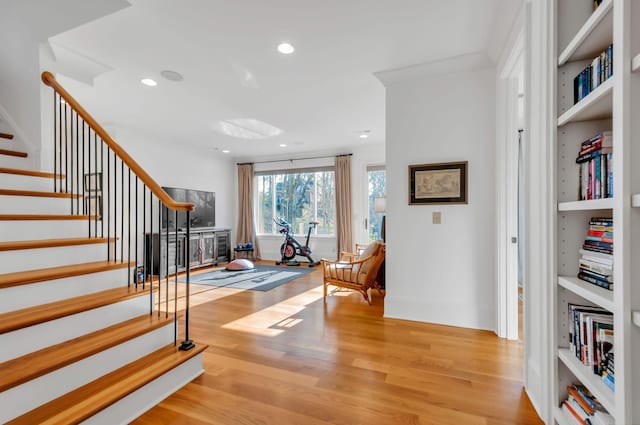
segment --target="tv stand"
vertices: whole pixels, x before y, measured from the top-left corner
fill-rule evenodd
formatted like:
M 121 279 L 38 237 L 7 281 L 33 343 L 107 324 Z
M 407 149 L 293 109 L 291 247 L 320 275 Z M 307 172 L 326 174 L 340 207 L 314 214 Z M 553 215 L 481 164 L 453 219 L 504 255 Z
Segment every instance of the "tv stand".
M 176 242 L 176 231 L 169 231 L 168 238 L 168 266 L 167 263 L 167 234 L 147 233 L 145 237 L 145 253 L 147 274 L 163 277 L 176 272 L 176 254 L 177 256 L 178 272 L 186 270 L 187 261 L 192 269 L 200 267 L 211 266 L 230 261 L 231 256 L 230 252 L 231 246 L 230 229 L 222 228 L 198 228 L 190 230 L 189 251 L 189 259 L 186 258 L 187 231 L 178 230 Z M 151 258 L 151 245 L 153 241 L 153 258 Z

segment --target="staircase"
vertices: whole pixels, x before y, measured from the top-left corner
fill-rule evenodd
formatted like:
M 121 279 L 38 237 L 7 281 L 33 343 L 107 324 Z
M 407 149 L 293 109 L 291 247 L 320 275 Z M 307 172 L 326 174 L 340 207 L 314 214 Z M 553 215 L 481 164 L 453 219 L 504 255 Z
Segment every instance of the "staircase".
M 184 314 L 160 312 L 159 297 L 168 294 L 169 282 L 153 281 L 160 271 L 144 270 L 145 280 L 132 282 L 132 271 L 145 262 L 137 245 L 133 249 L 131 240 L 138 241 L 148 231 L 163 232 L 158 218 L 156 231 L 152 219 L 154 212 L 138 212 L 138 174 L 134 172 L 136 193 L 127 195 L 125 165 L 136 164 L 125 154 L 123 160 L 114 141 L 100 153 L 100 160 L 87 160 L 82 147 L 73 152 L 83 139 L 62 139 L 74 118 L 73 111 L 56 133 L 56 169 L 53 173 L 29 170 L 26 153 L 12 146 L 15 141 L 7 128 L 0 128 L 0 384 L 0 424 L 60 424 L 85 423 L 110 425 L 129 422 L 202 373 L 202 353 L 207 346 L 192 343 L 188 337 L 188 283 Z M 113 176 L 115 185 L 106 191 L 116 205 L 104 206 L 99 212 L 86 211 L 83 185 L 78 183 L 85 164 L 101 176 L 114 174 L 106 168 L 97 168 L 112 154 L 121 176 Z M 155 203 L 156 183 L 142 179 L 142 202 Z M 56 87 L 54 97 L 64 96 L 71 108 L 74 100 Z M 99 134 L 102 129 L 87 122 L 87 134 Z M 168 256 L 168 235 L 164 235 L 167 245 L 155 247 Z M 184 324 L 184 342 L 178 342 L 180 324 Z M 161 192 L 162 206 L 172 207 Z M 76 111 L 76 123 L 87 118 Z M 134 213 L 128 212 L 129 222 L 122 211 L 132 210 L 136 198 Z M 71 178 L 76 180 L 75 186 L 66 181 Z M 129 168 L 129 187 L 133 187 Z M 130 219 L 135 213 L 135 226 Z

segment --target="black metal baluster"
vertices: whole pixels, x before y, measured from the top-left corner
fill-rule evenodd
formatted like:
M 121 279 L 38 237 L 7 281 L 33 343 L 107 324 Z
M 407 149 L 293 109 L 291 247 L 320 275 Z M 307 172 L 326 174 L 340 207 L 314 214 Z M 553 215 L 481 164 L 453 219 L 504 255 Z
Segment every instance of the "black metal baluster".
M 154 254 L 154 246 L 153 223 L 153 194 L 149 190 L 149 195 L 150 203 L 149 201 L 150 209 L 150 230 L 149 232 L 150 248 L 149 252 L 150 260 L 149 262 L 150 266 L 150 314 L 151 315 L 153 311 L 153 282 L 155 257 Z
M 75 146 L 76 154 L 76 159 L 75 170 L 77 194 L 80 195 L 80 180 L 79 176 L 80 174 L 79 159 L 80 155 L 79 144 L 79 133 L 80 131 L 78 118 L 78 114 L 76 113 L 77 122 L 76 123 L 76 148 Z M 76 196 L 76 214 L 80 214 L 80 196 Z M 84 127 L 84 120 L 82 120 L 83 124 Z
M 165 269 L 165 316 L 167 319 L 169 314 L 168 310 L 169 300 L 169 235 L 169 210 L 165 205 L 164 209 L 165 219 L 165 227 L 166 237 L 165 248 L 166 254 Z
M 161 229 L 162 219 L 162 208 L 160 199 L 158 199 L 158 303 L 157 314 L 160 318 L 161 296 L 162 283 L 161 280 L 161 272 L 162 266 L 161 262 L 162 258 L 162 233 Z
M 114 167 L 113 175 L 114 179 L 113 180 L 113 186 L 114 196 L 113 200 L 114 206 L 113 212 L 114 230 L 114 239 L 118 240 L 117 239 L 118 230 L 117 223 L 117 163 L 117 158 L 115 150 L 113 153 L 113 169 Z M 114 242 L 114 262 L 117 262 L 117 246 Z M 119 241 L 122 243 L 122 240 Z
M 190 226 L 190 211 L 186 211 L 187 232 L 186 237 L 186 261 L 185 259 L 186 267 L 186 280 L 185 287 L 186 291 L 185 302 L 185 339 L 181 342 L 180 350 L 186 351 L 195 347 L 195 344 L 189 338 L 189 331 L 190 287 Z
M 63 123 L 62 114 L 62 109 L 63 101 L 61 97 L 59 99 L 59 130 L 58 159 L 57 157 L 58 163 L 58 167 L 59 177 L 58 175 L 59 182 L 59 186 L 58 191 L 62 193 L 62 175 L 63 171 L 62 166 L 62 134 L 63 136 L 62 127 L 62 121 Z
M 143 271 L 145 278 L 143 282 L 143 290 L 146 286 L 147 268 L 147 263 L 149 260 L 149 254 L 147 250 L 147 244 L 151 244 L 147 240 L 146 216 L 146 185 L 143 184 L 143 223 L 142 225 L 144 238 L 143 263 Z
M 100 206 L 98 200 L 98 191 L 102 188 L 98 185 L 101 184 L 101 179 L 99 179 L 97 155 L 97 134 L 98 133 L 94 132 L 94 177 L 95 177 L 94 181 L 95 185 L 94 190 L 92 194 L 93 198 L 95 215 L 94 222 L 94 237 L 98 238 L 97 228 L 98 230 L 98 218 L 100 214 Z
M 130 276 L 131 274 L 131 270 L 130 272 L 131 266 L 131 226 L 131 170 L 129 167 L 128 172 L 128 188 L 127 186 L 128 200 L 127 206 L 128 224 L 127 230 L 128 238 L 128 268 Z
M 107 146 L 107 164 L 106 177 L 107 189 L 106 194 L 107 198 L 106 203 L 106 214 L 107 226 L 107 244 L 108 248 L 107 261 L 110 261 L 111 257 L 110 226 L 111 215 L 110 212 L 110 187 L 111 189 L 110 180 L 110 171 L 111 167 L 110 154 L 110 147 Z M 104 226 L 105 217 L 103 217 L 103 224 Z
M 68 106 L 65 102 L 64 117 L 64 145 L 65 143 L 64 150 L 64 164 L 65 174 L 64 172 L 65 178 L 65 193 L 68 193 L 68 136 L 68 123 L 67 116 Z M 62 171 L 62 166 L 61 169 Z
M 74 143 L 73 144 L 74 138 L 74 111 L 75 110 L 71 109 L 71 141 L 70 146 L 71 154 L 70 167 L 71 173 L 70 171 L 70 176 L 66 176 L 67 180 L 71 179 L 71 194 L 74 194 L 74 171 L 73 167 L 74 151 L 73 147 Z M 70 199 L 71 205 L 71 214 L 73 214 L 74 200 L 73 195 Z M 77 122 L 77 112 L 76 115 L 76 124 Z M 77 133 L 77 125 L 75 129 Z
M 85 201 L 88 217 L 88 224 L 89 238 L 91 238 L 91 217 L 92 215 L 90 198 L 92 193 L 92 175 L 91 152 L 91 129 L 88 125 L 87 130 L 88 135 L 87 139 L 88 153 L 87 157 L 88 165 L 88 178 L 86 175 L 84 179 L 88 180 L 88 186 L 86 189 L 85 197 L 86 195 Z
M 138 178 L 136 175 L 135 182 L 135 230 L 134 234 L 135 258 L 136 289 L 138 285 L 138 266 L 139 268 L 138 259 L 138 240 L 139 236 L 138 229 L 138 199 L 139 195 L 138 182 Z
M 175 212 L 175 217 L 174 221 L 175 225 L 175 267 L 174 300 L 174 346 L 177 346 L 178 328 L 177 318 L 178 302 L 178 257 L 179 253 L 178 246 L 178 209 Z
M 101 217 L 101 237 L 104 237 L 104 225 L 105 227 L 104 207 L 103 203 L 104 199 L 104 186 L 103 188 L 104 180 L 104 142 L 101 138 L 100 143 L 100 183 L 101 181 L 100 190 L 100 204 L 99 202 Z
M 87 207 L 87 203 L 85 198 L 87 190 L 86 184 L 85 173 L 85 155 L 86 151 L 85 146 L 85 127 L 87 127 L 86 122 L 83 121 L 82 138 L 81 149 L 82 147 L 82 158 L 81 162 L 82 174 L 83 199 L 82 206 L 83 214 L 88 214 Z
M 54 153 L 53 157 L 54 169 L 54 192 L 57 192 L 57 178 L 58 180 L 57 171 L 57 154 L 58 132 L 58 104 L 59 102 L 57 92 L 53 89 L 54 97 Z
M 121 244 L 121 262 L 125 261 L 124 260 L 124 204 L 124 163 L 121 159 L 120 181 L 121 179 L 121 232 L 120 236 Z

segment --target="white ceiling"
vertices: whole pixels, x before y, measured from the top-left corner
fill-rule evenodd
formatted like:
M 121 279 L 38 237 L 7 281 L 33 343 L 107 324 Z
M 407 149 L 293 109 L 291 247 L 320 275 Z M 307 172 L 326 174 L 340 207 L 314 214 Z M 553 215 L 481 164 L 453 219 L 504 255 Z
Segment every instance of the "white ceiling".
M 108 126 L 127 128 L 175 143 L 193 145 L 213 150 L 229 149 L 233 157 L 242 157 L 329 150 L 344 151 L 367 143 L 384 143 L 384 88 L 372 73 L 482 51 L 490 51 L 497 38 L 507 33 L 496 34 L 496 27 L 504 26 L 505 11 L 513 0 L 219 0 L 130 0 L 131 7 L 54 37 L 50 41 L 59 51 L 59 61 L 70 52 L 90 60 L 102 73 L 95 78 L 93 87 L 70 79 L 62 79 L 70 91 L 100 121 Z M 281 129 L 282 134 L 258 140 L 231 137 L 220 132 L 220 121 L 254 119 Z M 185 81 L 178 83 L 164 80 L 159 72 L 168 69 L 182 73 Z M 286 57 L 275 50 L 280 41 L 288 41 L 296 47 L 295 53 Z M 143 86 L 139 80 L 144 77 L 154 78 L 160 84 L 153 88 Z M 359 139 L 361 130 L 370 130 L 370 139 Z M 287 148 L 279 148 L 280 143 L 288 144 Z

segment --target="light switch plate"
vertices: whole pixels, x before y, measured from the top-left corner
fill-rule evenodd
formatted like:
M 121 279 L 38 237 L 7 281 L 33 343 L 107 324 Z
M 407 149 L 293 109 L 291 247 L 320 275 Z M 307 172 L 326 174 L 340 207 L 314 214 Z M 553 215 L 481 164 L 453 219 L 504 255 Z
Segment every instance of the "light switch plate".
M 441 212 L 437 211 L 439 212 L 433 212 L 432 215 L 432 223 L 435 224 L 441 224 Z

